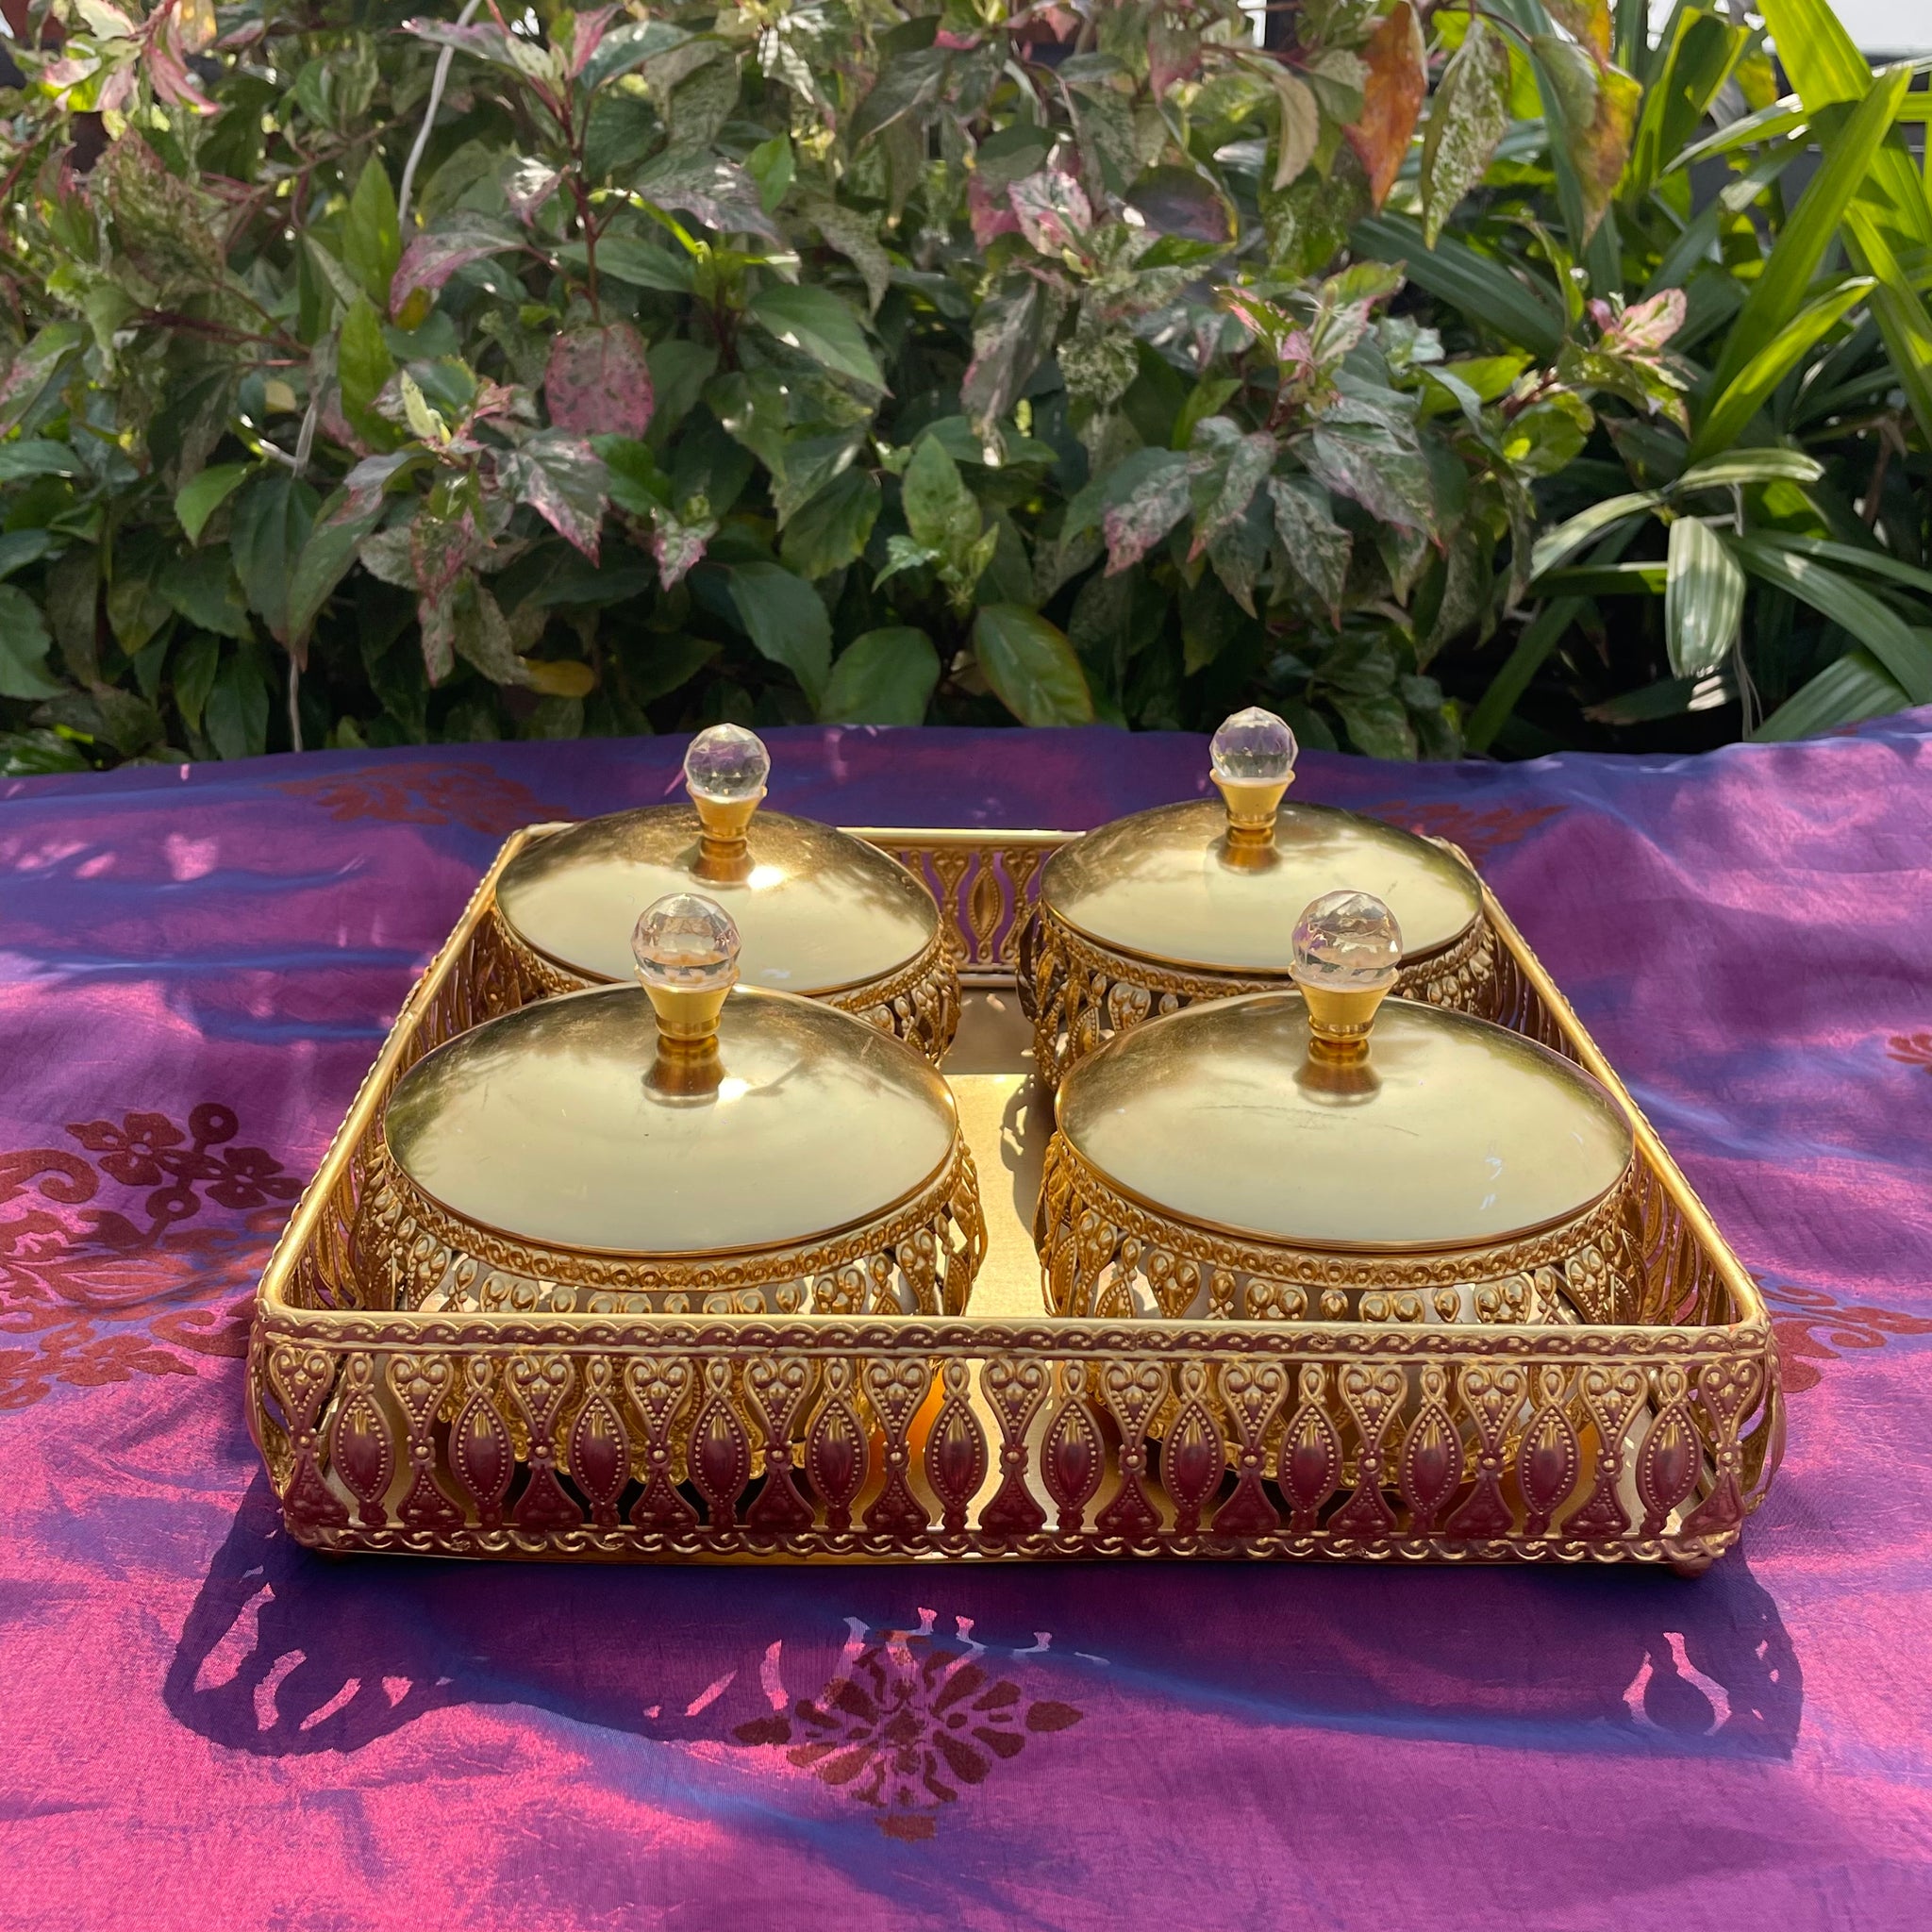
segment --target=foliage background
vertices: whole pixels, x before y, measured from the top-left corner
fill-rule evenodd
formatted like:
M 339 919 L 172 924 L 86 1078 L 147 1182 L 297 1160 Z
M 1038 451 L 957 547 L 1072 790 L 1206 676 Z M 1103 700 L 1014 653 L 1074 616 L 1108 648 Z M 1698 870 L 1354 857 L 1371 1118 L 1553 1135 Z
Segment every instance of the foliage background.
M 1521 0 L 1424 12 L 1406 0 L 1304 0 L 1270 9 L 1267 48 L 1224 0 L 905 8 L 877 0 L 553 10 L 412 24 L 385 5 L 58 0 L 16 13 L 0 139 L 0 758 L 16 771 L 314 746 L 831 719 L 1203 725 L 1258 697 L 1312 741 L 1395 758 L 1799 732 L 1932 696 L 1925 433 L 1932 423 L 1932 203 L 1909 142 L 1927 98 L 1904 67 L 1874 77 L 1817 0 L 1769 0 L 1787 95 L 1757 26 L 1686 6 L 1653 38 L 1641 5 Z

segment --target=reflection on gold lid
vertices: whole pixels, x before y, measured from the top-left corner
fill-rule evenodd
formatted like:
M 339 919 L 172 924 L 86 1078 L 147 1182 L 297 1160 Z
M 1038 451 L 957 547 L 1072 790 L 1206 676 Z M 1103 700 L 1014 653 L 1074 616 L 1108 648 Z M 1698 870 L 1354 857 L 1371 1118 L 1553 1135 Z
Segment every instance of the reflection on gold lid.
M 1577 1216 L 1616 1186 L 1632 1157 L 1632 1127 L 1607 1092 L 1584 1072 L 1544 1047 L 1486 1022 L 1397 999 L 1380 1004 L 1365 1056 L 1341 1067 L 1311 1051 L 1307 1006 L 1298 991 L 1208 1002 L 1129 1029 L 1068 1073 L 1058 1097 L 1058 1126 L 1075 1151 L 1122 1191 L 1193 1224 L 1302 1247 L 1437 1250 L 1492 1243 Z
M 1103 945 L 1150 960 L 1238 974 L 1288 974 L 1294 923 L 1307 903 L 1335 890 L 1358 889 L 1386 902 L 1401 924 L 1407 958 L 1418 958 L 1456 942 L 1481 916 L 1480 888 L 1473 873 L 1453 856 L 1409 831 L 1334 808 L 1283 801 L 1272 820 L 1272 841 L 1259 849 L 1230 846 L 1229 808 L 1217 797 L 1158 808 L 1116 821 L 1056 853 L 1042 872 L 1041 903 L 1065 924 Z
M 384 1116 L 389 1153 L 421 1192 L 475 1226 L 543 1246 L 624 1255 L 675 1256 L 762 1250 L 808 1241 L 867 1222 L 930 1183 L 952 1157 L 958 1131 L 954 1101 L 941 1077 L 914 1052 L 863 1022 L 819 1003 L 741 988 L 724 998 L 716 1021 L 715 1060 L 701 1083 L 668 1081 L 659 1069 L 659 1019 L 642 987 L 612 986 L 535 1004 L 480 1025 L 429 1054 L 402 1078 Z

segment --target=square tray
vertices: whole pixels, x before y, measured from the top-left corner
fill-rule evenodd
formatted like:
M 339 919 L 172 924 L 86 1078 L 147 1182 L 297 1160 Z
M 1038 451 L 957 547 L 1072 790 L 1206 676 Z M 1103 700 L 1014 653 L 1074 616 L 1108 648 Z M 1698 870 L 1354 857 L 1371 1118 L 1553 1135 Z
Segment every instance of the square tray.
M 1484 907 L 1502 944 L 1499 1018 L 1595 1074 L 1632 1118 L 1641 1176 L 1647 1282 L 1637 1323 L 1567 1327 L 1071 1319 L 1046 1314 L 1029 1230 L 1052 1106 L 1029 1077 L 1030 1032 L 1015 995 L 1016 941 L 1044 858 L 1071 833 L 863 829 L 858 833 L 926 877 L 948 919 L 966 997 L 960 1033 L 944 1065 L 981 1179 L 989 1249 L 965 1316 L 437 1314 L 365 1306 L 349 1238 L 384 1105 L 402 1073 L 430 1048 L 525 998 L 485 922 L 503 866 L 526 843 L 561 828 L 534 825 L 511 836 L 406 1004 L 272 1256 L 258 1291 L 247 1373 L 247 1417 L 294 1538 L 318 1549 L 585 1560 L 720 1560 L 1139 1557 L 1642 1561 L 1697 1573 L 1735 1542 L 1777 1467 L 1784 1432 L 1776 1354 L 1763 1300 L 1623 1085 L 1487 888 Z M 623 1441 L 580 1466 L 629 1472 L 614 1494 L 593 1495 L 574 1477 L 586 1434 Z

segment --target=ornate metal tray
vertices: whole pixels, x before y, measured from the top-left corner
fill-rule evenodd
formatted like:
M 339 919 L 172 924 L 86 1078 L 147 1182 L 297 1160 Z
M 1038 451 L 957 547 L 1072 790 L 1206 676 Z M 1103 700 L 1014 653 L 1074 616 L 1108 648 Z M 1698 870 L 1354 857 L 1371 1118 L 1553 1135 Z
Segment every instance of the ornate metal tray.
M 430 1048 L 526 997 L 490 919 L 497 876 L 519 850 L 560 827 L 538 825 L 512 836 L 410 996 L 276 1247 L 260 1285 L 247 1371 L 248 1419 L 293 1536 L 317 1549 L 588 1560 L 1203 1557 L 1664 1562 L 1695 1574 L 1733 1544 L 1777 1467 L 1784 1432 L 1776 1357 L 1764 1303 L 1657 1138 L 1487 888 L 1484 909 L 1499 939 L 1497 1017 L 1580 1063 L 1607 1086 L 1635 1123 L 1643 1276 L 1635 1320 L 1611 1325 L 1448 1325 L 1393 1321 L 1081 1319 L 1048 1316 L 1030 1232 L 1052 1112 L 1027 1073 L 1031 1028 L 1015 997 L 1018 937 L 1041 862 L 1069 835 L 1048 832 L 863 831 L 933 885 L 967 992 L 958 1038 L 945 1062 L 985 1195 L 988 1254 L 963 1317 L 733 1314 L 729 1281 L 695 1283 L 686 1312 L 426 1315 L 370 1305 L 382 1291 L 358 1278 L 351 1233 L 380 1147 L 380 1112 L 399 1075 Z

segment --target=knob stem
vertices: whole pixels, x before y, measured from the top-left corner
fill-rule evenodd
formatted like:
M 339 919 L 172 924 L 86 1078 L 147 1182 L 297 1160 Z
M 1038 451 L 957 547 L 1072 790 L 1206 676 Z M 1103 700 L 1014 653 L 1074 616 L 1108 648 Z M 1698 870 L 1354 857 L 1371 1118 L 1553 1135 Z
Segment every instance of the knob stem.
M 1269 851 L 1274 847 L 1279 806 L 1294 776 L 1291 772 L 1279 780 L 1237 779 L 1215 773 L 1211 774 L 1224 800 L 1228 823 L 1226 844 L 1230 856 Z
M 700 852 L 694 870 L 697 877 L 712 883 L 741 883 L 754 867 L 748 846 L 748 827 L 766 790 L 761 787 L 754 795 L 729 800 L 708 796 L 694 790 L 690 792 L 701 825 Z

